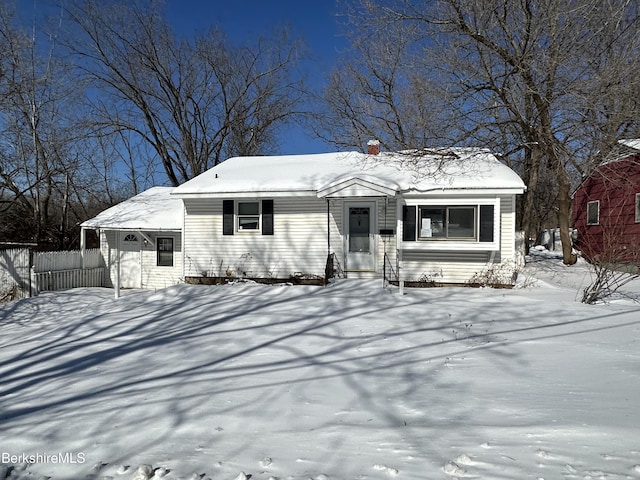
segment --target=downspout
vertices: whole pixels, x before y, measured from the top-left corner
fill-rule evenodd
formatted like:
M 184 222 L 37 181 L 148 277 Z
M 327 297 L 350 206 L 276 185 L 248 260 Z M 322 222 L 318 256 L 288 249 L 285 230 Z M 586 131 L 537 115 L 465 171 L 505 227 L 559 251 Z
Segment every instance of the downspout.
M 327 205 L 327 255 L 327 259 L 331 253 L 331 249 L 330 230 L 330 202 L 329 198 L 326 199 Z
M 333 262 L 331 258 L 331 245 L 330 232 L 331 228 L 330 221 L 330 205 L 329 198 L 326 199 L 327 203 L 327 255 L 325 263 L 324 282 L 325 285 L 328 285 L 330 277 L 332 277 L 334 269 Z
M 181 240 L 182 272 L 182 276 L 183 282 L 186 282 L 186 250 L 185 246 L 186 232 L 185 226 L 186 220 L 186 208 L 184 200 L 182 202 L 183 213 L 182 211 L 182 219 Z
M 387 245 L 386 245 L 388 237 L 382 236 L 383 246 L 383 280 L 382 284 L 383 290 L 386 286 L 386 272 L 387 250 Z M 384 198 L 385 202 L 384 207 L 384 225 L 385 235 L 387 234 L 386 229 L 387 231 L 387 222 L 388 198 L 386 195 Z

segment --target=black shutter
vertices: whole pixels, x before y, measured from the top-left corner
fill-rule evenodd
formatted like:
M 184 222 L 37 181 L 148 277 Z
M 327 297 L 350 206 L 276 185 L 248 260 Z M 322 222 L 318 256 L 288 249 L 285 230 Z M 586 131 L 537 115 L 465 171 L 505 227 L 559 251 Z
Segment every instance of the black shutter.
M 234 235 L 234 200 L 223 200 L 223 235 Z
M 479 242 L 494 242 L 494 205 L 480 205 L 480 223 Z
M 273 212 L 274 200 L 262 200 L 262 235 L 274 235 L 274 225 Z
M 416 206 L 403 206 L 403 234 L 402 241 L 416 241 Z

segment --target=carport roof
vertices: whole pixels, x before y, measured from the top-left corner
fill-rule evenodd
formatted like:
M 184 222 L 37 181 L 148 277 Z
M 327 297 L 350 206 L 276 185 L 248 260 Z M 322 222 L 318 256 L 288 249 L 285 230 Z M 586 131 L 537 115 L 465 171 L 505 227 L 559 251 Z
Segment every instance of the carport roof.
M 169 194 L 175 189 L 171 187 L 153 187 L 131 198 L 113 206 L 102 212 L 95 217 L 82 223 L 81 226 L 86 228 L 116 230 L 136 230 L 159 231 L 181 230 L 183 221 L 183 209 L 182 200 Z

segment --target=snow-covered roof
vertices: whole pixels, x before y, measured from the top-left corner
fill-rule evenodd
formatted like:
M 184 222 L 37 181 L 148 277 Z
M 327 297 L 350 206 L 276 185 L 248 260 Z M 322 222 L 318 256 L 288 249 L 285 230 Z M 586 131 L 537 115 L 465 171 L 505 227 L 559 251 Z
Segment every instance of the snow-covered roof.
M 624 146 L 632 149 L 640 151 L 640 139 L 621 139 L 623 140 L 619 140 L 619 143 Z
M 604 165 L 622 160 L 633 155 L 637 155 L 640 151 L 640 139 L 620 139 L 610 152 L 608 152 L 602 161 L 598 166 Z
M 181 230 L 183 221 L 183 207 L 181 199 L 169 195 L 175 189 L 171 187 L 153 187 L 102 212 L 95 217 L 82 223 L 81 227 L 122 230 L 141 230 L 158 231 Z
M 368 185 L 374 190 L 385 192 L 417 193 L 438 190 L 510 190 L 520 193 L 524 188 L 523 182 L 516 173 L 498 160 L 489 150 L 473 148 L 453 148 L 415 152 L 387 153 L 372 155 L 356 152 L 341 152 L 318 154 L 275 156 L 233 157 L 176 188 L 172 193 L 178 197 L 197 196 L 222 196 L 226 194 L 238 194 L 250 192 L 254 194 L 316 194 L 321 197 L 323 192 L 335 192 L 337 185 L 348 184 Z

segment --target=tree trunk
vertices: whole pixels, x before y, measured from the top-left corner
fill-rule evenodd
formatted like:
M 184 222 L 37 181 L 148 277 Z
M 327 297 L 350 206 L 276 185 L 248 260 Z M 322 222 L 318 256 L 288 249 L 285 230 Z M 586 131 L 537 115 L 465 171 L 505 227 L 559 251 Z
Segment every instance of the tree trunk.
M 525 247 L 527 254 L 529 249 L 529 238 L 535 238 L 537 232 L 532 230 L 533 211 L 535 200 L 535 195 L 537 188 L 540 165 L 540 157 L 539 150 L 537 145 L 532 145 L 530 149 L 526 154 L 529 157 L 525 169 L 525 178 L 527 190 L 524 194 L 522 212 L 521 227 L 525 234 Z
M 557 200 L 558 212 L 558 216 L 563 256 L 563 262 L 566 266 L 575 264 L 577 260 L 577 256 L 572 253 L 572 244 L 570 232 L 571 190 L 570 182 L 565 171 L 558 168 L 559 172 L 558 177 L 558 195 Z

